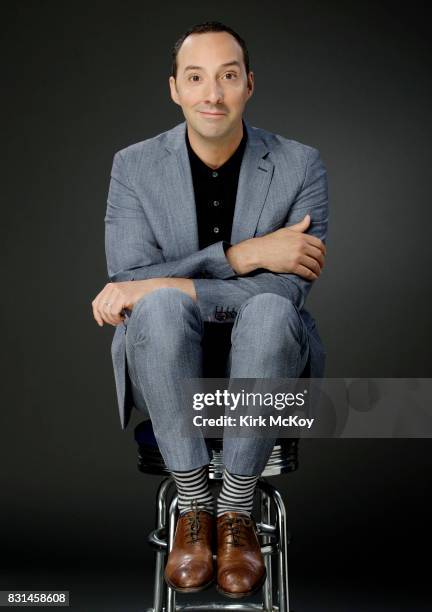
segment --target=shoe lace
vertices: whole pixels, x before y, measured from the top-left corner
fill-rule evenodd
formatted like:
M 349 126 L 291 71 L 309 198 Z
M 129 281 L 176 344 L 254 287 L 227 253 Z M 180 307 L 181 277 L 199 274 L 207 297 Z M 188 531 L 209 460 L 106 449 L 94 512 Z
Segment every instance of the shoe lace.
M 191 505 L 191 512 L 187 514 L 188 524 L 188 531 L 189 539 L 186 541 L 193 544 L 201 540 L 202 540 L 202 533 L 200 536 L 201 524 L 199 514 L 199 512 L 203 510 L 203 507 L 199 506 L 196 500 L 192 500 Z
M 253 521 L 249 517 L 243 516 L 234 517 L 229 517 L 225 518 L 222 524 L 223 534 L 226 544 L 230 545 L 234 547 L 241 546 L 245 546 L 244 541 L 247 537 L 245 528 L 253 526 Z

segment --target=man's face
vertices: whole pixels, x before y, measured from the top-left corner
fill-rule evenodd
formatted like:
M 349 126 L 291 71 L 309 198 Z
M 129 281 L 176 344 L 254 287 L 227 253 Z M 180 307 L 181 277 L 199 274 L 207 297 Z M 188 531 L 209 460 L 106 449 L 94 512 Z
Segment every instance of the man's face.
M 177 78 L 170 77 L 170 87 L 172 100 L 181 106 L 188 125 L 201 137 L 218 141 L 228 136 L 240 125 L 244 108 L 253 91 L 253 73 L 246 74 L 242 49 L 233 36 L 226 32 L 213 32 L 202 34 L 194 34 L 187 37 L 183 43 L 177 55 Z

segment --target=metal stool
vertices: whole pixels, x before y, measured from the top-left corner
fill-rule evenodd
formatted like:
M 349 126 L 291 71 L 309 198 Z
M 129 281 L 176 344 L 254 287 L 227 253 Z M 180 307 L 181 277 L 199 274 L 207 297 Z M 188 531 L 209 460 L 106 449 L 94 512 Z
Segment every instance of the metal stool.
M 289 537 L 287 530 L 285 507 L 281 496 L 277 489 L 267 482 L 266 477 L 295 471 L 298 467 L 298 439 L 278 439 L 256 488 L 260 509 L 260 516 L 257 522 L 257 532 L 262 544 L 261 548 L 268 576 L 262 588 L 263 599 L 262 604 L 247 603 L 243 604 L 216 603 L 197 605 L 176 605 L 176 593 L 164 581 L 165 554 L 172 549 L 178 512 L 174 479 L 170 475 L 162 481 L 158 489 L 156 527 L 148 536 L 148 541 L 156 550 L 156 560 L 154 586 L 153 605 L 147 612 L 166 612 L 216 610 L 283 612 L 289 612 L 287 548 Z M 135 428 L 135 439 L 139 447 L 139 471 L 150 474 L 169 474 L 158 448 L 150 420 L 145 420 Z M 223 479 L 223 466 L 222 439 L 206 439 L 211 459 L 209 467 L 209 478 L 215 481 Z M 276 558 L 275 584 L 273 583 L 272 556 Z

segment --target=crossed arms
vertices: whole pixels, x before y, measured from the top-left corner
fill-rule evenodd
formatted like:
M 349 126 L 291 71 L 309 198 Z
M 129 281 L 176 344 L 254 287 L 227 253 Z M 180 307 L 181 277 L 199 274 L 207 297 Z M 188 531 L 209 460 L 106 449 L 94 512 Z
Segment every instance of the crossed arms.
M 263 236 L 249 239 L 232 246 L 226 243 L 218 242 L 178 260 L 166 262 L 156 242 L 142 206 L 129 180 L 121 153 L 117 153 L 114 159 L 107 205 L 105 242 L 109 281 L 92 302 L 93 315 L 100 327 L 105 322 L 117 326 L 124 318 L 123 310 L 132 310 L 137 301 L 150 292 L 163 287 L 175 287 L 185 292 L 195 300 L 205 321 L 215 321 L 218 310 L 236 311 L 241 304 L 251 296 L 266 292 L 275 293 L 288 298 L 300 309 L 303 305 L 313 282 L 321 273 L 326 252 L 324 244 L 327 230 L 327 189 L 326 172 L 316 149 L 309 148 L 303 184 L 290 208 L 285 227 Z

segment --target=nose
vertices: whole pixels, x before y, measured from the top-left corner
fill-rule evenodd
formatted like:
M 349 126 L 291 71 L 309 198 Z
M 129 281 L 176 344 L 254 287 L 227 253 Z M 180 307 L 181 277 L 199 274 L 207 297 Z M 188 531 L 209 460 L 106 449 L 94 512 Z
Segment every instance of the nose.
M 223 102 L 223 90 L 219 82 L 216 78 L 215 80 L 209 80 L 208 83 L 205 94 L 205 100 L 206 102 L 214 105 L 219 104 Z

